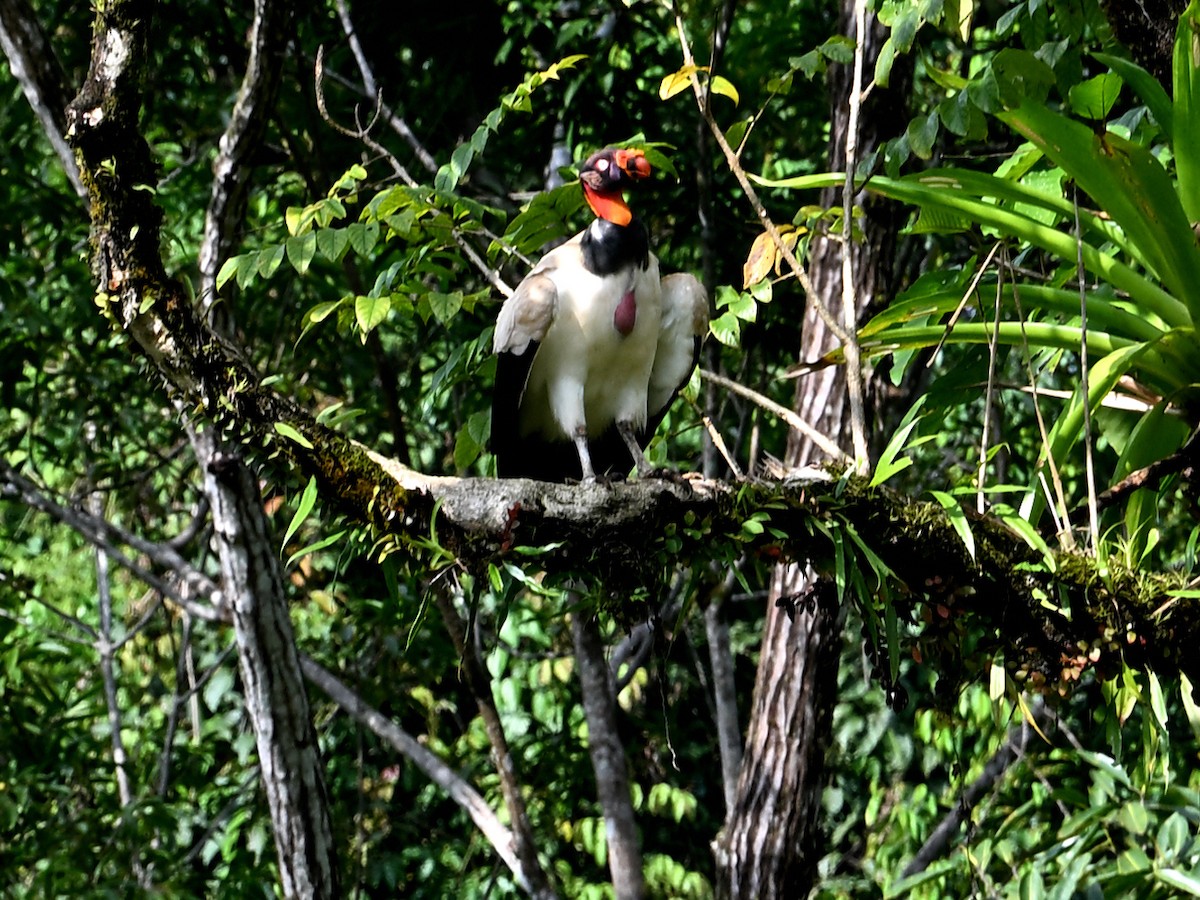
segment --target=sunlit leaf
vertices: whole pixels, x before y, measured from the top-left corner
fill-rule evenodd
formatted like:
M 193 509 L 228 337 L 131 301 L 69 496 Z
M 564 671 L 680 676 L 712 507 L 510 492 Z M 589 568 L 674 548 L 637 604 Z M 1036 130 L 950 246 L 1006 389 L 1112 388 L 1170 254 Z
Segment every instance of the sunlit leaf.
M 712 77 L 709 83 L 709 88 L 711 92 L 727 97 L 733 101 L 736 106 L 740 100 L 739 95 L 734 85 L 722 76 L 717 75 Z
M 391 307 L 390 298 L 386 296 L 379 297 L 359 296 L 355 298 L 355 319 L 364 340 L 368 334 L 376 328 L 386 317 Z
M 976 551 L 974 538 L 967 515 L 956 497 L 946 492 L 938 490 L 931 490 L 930 494 L 936 499 L 946 512 L 950 523 L 964 544 L 970 557 L 974 562 Z
M 660 84 L 659 93 L 660 99 L 667 100 L 689 87 L 692 76 L 701 71 L 708 72 L 708 68 L 695 65 L 686 65 L 677 71 L 664 77 Z
M 765 231 L 758 235 L 752 244 L 748 255 L 743 265 L 743 288 L 748 288 L 752 285 L 766 278 L 776 266 L 778 250 L 770 234 Z
M 312 449 L 313 445 L 308 439 L 293 426 L 285 422 L 281 421 L 274 423 L 274 430 L 283 437 L 285 437 L 299 445 L 308 449 Z

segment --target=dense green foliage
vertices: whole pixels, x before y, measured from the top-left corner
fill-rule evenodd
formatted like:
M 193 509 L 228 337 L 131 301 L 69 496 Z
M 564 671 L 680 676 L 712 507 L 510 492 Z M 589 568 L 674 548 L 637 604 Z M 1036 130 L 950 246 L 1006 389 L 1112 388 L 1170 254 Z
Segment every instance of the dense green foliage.
M 429 474 L 487 474 L 489 352 L 498 292 L 461 249 L 464 241 L 511 285 L 545 243 L 581 226 L 581 198 L 572 183 L 543 193 L 553 144 L 562 141 L 574 162 L 605 142 L 648 144 L 663 178 L 637 202 L 667 270 L 711 271 L 720 325 L 706 362 L 787 406 L 803 297 L 786 277 L 743 286 L 743 263 L 760 229 L 733 178 L 706 141 L 689 94 L 662 101 L 659 86 L 681 66 L 671 13 L 661 5 L 470 0 L 449 10 L 408 10 L 400 31 L 389 12 L 351 9 L 383 98 L 437 162 L 431 170 L 404 139 L 380 126 L 372 134 L 413 179 L 409 185 L 382 154 L 321 121 L 313 89 L 312 62 L 324 45 L 328 113 L 343 126 L 371 116 L 333 4 L 295 14 L 283 90 L 257 163 L 241 244 L 221 272 L 221 299 L 254 363 L 285 392 L 352 436 Z M 870 190 L 921 206 L 908 233 L 908 292 L 863 329 L 866 349 L 914 351 L 934 345 L 994 241 L 1018 275 L 996 269 L 974 284 L 979 297 L 928 375 L 897 353 L 892 373 L 907 398 L 928 390 L 921 418 L 888 453 L 890 483 L 946 499 L 974 496 L 987 375 L 1072 392 L 1079 378 L 1079 278 L 1086 277 L 1099 480 L 1107 484 L 1180 446 L 1197 419 L 1179 400 L 1194 384 L 1195 175 L 1176 151 L 1196 126 L 1181 92 L 1195 81 L 1195 64 L 1168 97 L 1121 55 L 1096 3 L 1023 2 L 978 9 L 963 1 L 881 4 L 893 54 L 916 61 L 911 128 L 862 164 Z M 993 679 L 947 695 L 917 652 L 881 597 L 879 620 L 850 618 L 841 669 L 819 896 L 1171 896 L 1200 893 L 1200 777 L 1192 772 L 1200 715 L 1175 680 L 1083 672 L 1074 690 L 1036 700 L 1004 677 L 1003 660 L 974 659 Z M 229 631 L 181 612 L 78 534 L 0 486 L 0 870 L 12 896 L 133 895 L 147 884 L 170 896 L 253 896 L 272 893 L 274 857 Z M 260 472 L 289 580 L 299 645 L 437 754 L 501 810 L 501 790 L 456 651 L 428 604 L 432 580 L 457 573 L 519 769 L 541 855 L 565 896 L 607 896 L 604 827 L 595 797 L 566 612 L 572 595 L 536 578 L 536 555 L 462 574 L 436 541 L 400 552 L 338 516 L 279 465 Z M 65 507 L 94 511 L 148 541 L 175 542 L 200 571 L 216 575 L 195 468 L 175 409 L 93 303 L 85 216 L 15 81 L 0 65 L 0 197 L 0 450 L 5 464 Z M 622 723 L 651 896 L 709 896 L 715 870 L 709 845 L 725 819 L 701 603 L 721 573 L 662 566 L 663 576 L 632 598 L 663 624 L 644 665 L 620 673 Z M 347 881 L 359 896 L 510 896 L 518 889 L 465 814 L 413 766 L 312 691 Z M 771 214 L 803 231 L 840 217 L 798 203 L 795 187 L 821 185 L 829 118 L 820 89 L 829 67 L 847 64 L 832 5 L 808 2 L 737 7 L 718 69 L 737 95 L 711 98 L 718 121 L 743 143 L 742 164 L 780 189 L 766 195 Z M 197 2 L 165 5 L 157 22 L 143 128 L 157 157 L 172 273 L 193 283 L 212 162 L 244 59 L 245 11 Z M 1115 561 L 1194 574 L 1194 502 L 1174 479 L 1107 513 L 1100 545 Z M 1037 475 L 1043 444 L 1030 399 L 1005 399 L 987 488 L 1013 522 L 1040 502 Z M 969 814 L 966 829 L 924 872 L 903 879 L 902 870 L 1018 726 L 1036 720 L 1041 731 Z M 769 560 L 750 560 L 728 605 L 740 705 L 745 711 L 753 685 Z M 717 396 L 707 412 L 743 464 L 753 447 L 781 457 L 785 428 L 753 404 Z M 1081 401 L 1041 400 L 1055 459 L 1072 500 L 1084 497 Z M 698 380 L 665 422 L 651 458 L 691 469 L 702 465 Z M 74 87 L 86 71 L 89 11 L 72 3 L 36 3 Z M 1128 373 L 1159 397 L 1133 423 L 1099 404 Z M 882 629 L 893 633 L 888 661 L 911 703 L 891 708 L 869 661 Z M 1014 355 L 993 362 L 985 350 L 998 289 Z M 700 1 L 684 17 L 699 49 L 720 10 Z M 1165 223 L 1135 204 L 1150 181 L 1158 199 L 1181 198 Z M 112 721 L 117 720 L 132 796 L 124 802 L 114 772 Z M 1116 172 L 1085 145 L 1098 132 L 1132 163 Z M 1072 183 L 1078 183 L 1086 250 L 1077 267 Z M 105 695 L 101 657 L 113 645 L 115 705 Z M 616 645 L 636 622 L 605 620 Z M 927 181 L 932 162 L 945 167 L 936 194 Z M 103 594 L 111 593 L 112 632 L 102 624 Z M 970 656 L 977 638 L 963 625 L 961 654 Z

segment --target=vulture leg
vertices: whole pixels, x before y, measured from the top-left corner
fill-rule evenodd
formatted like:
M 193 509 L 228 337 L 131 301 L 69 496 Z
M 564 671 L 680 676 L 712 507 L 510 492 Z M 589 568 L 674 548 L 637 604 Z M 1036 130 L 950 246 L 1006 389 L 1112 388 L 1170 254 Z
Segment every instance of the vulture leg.
M 582 483 L 587 484 L 594 483 L 596 478 L 592 463 L 586 435 L 586 426 L 581 426 L 576 432 L 573 438 L 578 453 L 582 474 Z
M 631 423 L 623 420 L 615 423 L 620 435 L 624 441 L 636 466 L 639 477 L 648 477 L 651 468 L 635 435 Z

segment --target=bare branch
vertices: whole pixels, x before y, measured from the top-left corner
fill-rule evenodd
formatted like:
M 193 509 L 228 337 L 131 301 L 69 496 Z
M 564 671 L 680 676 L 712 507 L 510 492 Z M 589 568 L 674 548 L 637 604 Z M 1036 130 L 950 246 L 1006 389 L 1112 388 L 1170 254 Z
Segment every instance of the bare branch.
M 92 545 L 103 550 L 109 559 L 129 571 L 145 584 L 200 618 L 215 622 L 222 619 L 220 590 L 213 581 L 192 566 L 169 544 L 151 542 L 126 531 L 101 517 L 63 505 L 50 498 L 47 493 L 19 473 L 4 459 L 0 457 L 0 496 L 14 499 L 73 529 Z M 129 547 L 169 573 L 166 577 L 160 577 L 122 551 L 121 545 Z M 214 601 L 212 606 L 204 605 L 206 600 Z M 91 629 L 76 621 L 77 627 Z
M 431 589 L 445 625 L 460 658 L 468 685 L 473 694 L 492 747 L 493 759 L 500 781 L 502 794 L 512 823 L 513 851 L 532 895 L 541 899 L 555 896 L 548 877 L 537 856 L 536 846 L 515 764 L 493 696 L 490 676 L 472 643 L 467 640 L 464 624 L 455 607 L 453 598 L 459 587 L 449 575 L 437 580 Z
M 347 6 L 344 0 L 335 0 L 339 18 L 361 75 L 365 95 L 375 99 L 377 104 L 376 114 L 382 116 L 389 126 L 408 143 L 423 166 L 432 174 L 438 171 L 438 163 L 411 130 L 405 120 L 382 101 L 382 91 L 378 85 L 372 68 L 361 45 Z
M 69 96 L 64 74 L 47 36 L 27 0 L 0 0 L 0 45 L 8 60 L 10 70 L 18 82 L 77 195 L 85 201 L 87 196 L 73 152 L 67 142 L 65 110 Z
M 1014 764 L 1024 757 L 1026 748 L 1035 732 L 1035 725 L 1022 718 L 1021 723 L 1011 728 L 1003 745 L 985 765 L 982 772 L 962 793 L 953 807 L 937 826 L 916 854 L 905 867 L 901 877 L 907 878 L 925 870 L 932 863 L 943 856 L 950 847 L 963 823 L 967 821 L 973 809 L 983 796 L 997 784 Z M 1033 711 L 1036 727 L 1043 728 L 1053 719 L 1046 705 L 1039 701 Z
M 777 416 L 820 448 L 835 462 L 847 462 L 850 458 L 831 439 L 817 430 L 796 413 L 748 387 L 712 372 L 700 369 L 701 377 L 713 383 L 750 400 L 760 407 Z
M 534 896 L 551 897 L 553 893 L 535 893 L 533 886 L 537 877 L 531 879 L 516 851 L 514 835 L 500 820 L 484 799 L 467 781 L 416 739 L 367 703 L 337 677 L 308 656 L 301 655 L 301 665 L 306 678 L 324 693 L 345 712 L 404 756 L 466 812 L 512 873 L 520 887 Z
M 250 52 L 239 93 L 230 114 L 229 122 L 219 142 L 219 151 L 213 166 L 214 174 L 198 258 L 200 277 L 200 302 L 207 315 L 212 316 L 217 299 L 216 280 L 219 268 L 239 236 L 237 230 L 243 219 L 250 180 L 249 158 L 260 148 L 270 112 L 276 99 L 283 69 L 279 53 L 285 45 L 292 4 L 275 0 L 255 0 L 253 21 L 249 33 Z M 227 308 L 222 315 L 228 317 Z
M 641 853 L 631 798 L 627 764 L 619 737 L 615 711 L 616 702 L 608 666 L 604 658 L 604 648 L 595 619 L 589 611 L 577 610 L 570 618 L 585 714 L 588 725 L 588 747 L 596 780 L 597 794 L 604 817 L 610 874 L 617 900 L 641 900 L 644 890 Z
M 718 745 L 720 755 L 723 792 L 727 811 L 734 809 L 737 793 L 737 783 L 742 761 L 742 734 L 739 722 L 733 654 L 730 641 L 729 626 L 724 613 L 736 579 L 735 573 L 733 569 L 710 593 L 704 614 L 709 660 L 712 674 Z
M 857 322 L 859 304 L 855 289 L 854 266 L 853 214 L 855 194 L 854 174 L 857 166 L 859 131 L 859 117 L 863 96 L 863 73 L 867 25 L 866 0 L 853 0 L 854 36 L 853 74 L 848 95 L 848 112 L 845 143 L 845 179 L 843 188 L 842 275 L 843 326 L 846 338 L 842 339 L 852 442 L 856 470 L 862 475 L 868 471 L 869 457 L 866 439 L 863 368 L 857 336 Z

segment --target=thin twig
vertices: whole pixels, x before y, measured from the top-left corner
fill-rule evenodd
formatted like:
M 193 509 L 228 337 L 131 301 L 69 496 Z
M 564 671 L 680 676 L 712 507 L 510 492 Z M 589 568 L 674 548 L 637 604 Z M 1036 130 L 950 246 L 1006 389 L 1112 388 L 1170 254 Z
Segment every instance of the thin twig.
M 986 509 L 986 496 L 985 487 L 987 468 L 987 456 L 991 425 L 991 419 L 996 387 L 995 383 L 998 353 L 998 343 L 1000 324 L 1003 272 L 1001 268 L 997 279 L 994 310 L 994 326 L 989 342 L 989 361 L 981 436 L 980 456 L 977 479 L 977 512 L 983 514 Z M 981 266 L 980 273 L 984 270 Z
M 704 369 L 700 369 L 700 374 L 702 378 L 750 400 L 762 408 L 784 420 L 787 424 L 798 431 L 820 448 L 834 460 L 838 462 L 851 462 L 849 456 L 837 446 L 835 442 L 817 430 L 793 411 L 748 387 Z
M 431 590 L 447 631 L 459 656 L 467 684 L 473 695 L 492 748 L 493 758 L 512 829 L 514 853 L 533 893 L 539 896 L 552 896 L 549 879 L 539 860 L 522 788 L 518 780 L 516 764 L 493 696 L 490 675 L 467 636 L 462 618 L 455 607 L 454 598 L 463 590 L 452 573 L 445 573 L 434 580 Z
M 1083 245 L 1078 198 L 1078 186 L 1073 186 L 1073 197 L 1075 233 L 1077 252 L 1077 278 L 1080 300 L 1080 366 L 1081 372 L 1080 389 L 1083 405 L 1084 423 L 1085 473 L 1089 515 L 1089 537 L 1091 552 L 1096 553 L 1099 547 L 1098 511 L 1093 453 L 1093 437 L 1090 404 L 1089 365 L 1087 345 L 1087 318 L 1085 272 L 1083 260 Z
M 319 47 L 314 69 L 316 103 L 323 120 L 338 132 L 358 140 L 389 163 L 396 175 L 409 187 L 418 187 L 418 183 L 403 164 L 385 147 L 373 138 L 370 133 L 371 124 L 349 128 L 335 121 L 327 109 L 324 93 L 324 47 Z M 449 234 L 468 260 L 496 290 L 506 297 L 512 296 L 513 290 L 500 276 L 497 270 L 489 264 L 470 243 L 461 229 L 451 223 Z M 375 117 L 379 112 L 382 103 L 377 96 Z
M 376 99 L 377 109 L 389 126 L 409 144 L 417 158 L 430 173 L 436 173 L 438 169 L 437 162 L 415 135 L 404 120 L 382 102 L 382 94 L 368 59 L 361 45 L 347 6 L 344 0 L 336 0 L 337 13 L 360 73 L 365 94 Z
M 554 893 L 547 888 L 536 893 L 518 855 L 513 831 L 503 825 L 486 801 L 472 785 L 420 742 L 363 700 L 361 696 L 310 657 L 301 654 L 301 666 L 306 679 L 328 696 L 343 712 L 380 738 L 411 762 L 462 809 L 466 812 L 512 873 L 521 888 L 536 897 L 552 898 Z
M 1036 375 L 1034 371 L 1017 282 L 1013 281 L 1013 297 L 1021 332 L 1023 354 L 1030 385 L 1033 390 L 1033 399 L 1035 415 L 1039 431 L 1039 436 L 1046 454 L 1047 462 L 1059 506 L 1055 508 L 1055 497 L 1050 492 L 1043 473 L 1039 471 L 1038 476 L 1043 488 L 1046 492 L 1049 505 L 1057 524 L 1056 530 L 1061 544 L 1065 549 L 1073 549 L 1075 540 L 1069 530 L 1064 530 L 1064 524 L 1067 520 L 1067 508 L 1064 491 L 1059 471 L 1050 449 L 1049 437 L 1038 399 Z
M 690 78 L 692 88 L 702 115 L 726 159 L 727 164 L 766 231 L 770 235 L 777 250 L 797 279 L 805 293 L 807 303 L 815 309 L 832 334 L 844 345 L 855 339 L 853 334 L 847 333 L 832 312 L 821 303 L 806 270 L 785 241 L 759 198 L 733 149 L 728 143 L 719 125 L 712 116 L 707 104 L 707 94 L 697 75 L 694 71 Z M 685 66 L 694 67 L 695 63 L 686 35 L 682 15 L 676 11 L 676 26 Z
M 863 73 L 866 24 L 866 0 L 854 0 L 855 42 L 852 79 L 849 89 L 849 103 L 845 152 L 845 179 L 843 189 L 842 274 L 843 327 L 849 339 L 843 341 L 852 443 L 856 469 L 863 475 L 870 464 L 866 438 L 863 373 L 860 350 L 856 336 L 858 311 L 854 273 L 853 209 L 855 192 L 854 175 L 857 165 L 859 118 L 863 96 Z
M 128 532 L 103 518 L 57 503 L 31 481 L 20 474 L 4 460 L 0 458 L 0 497 L 9 496 L 73 529 L 93 546 L 103 548 L 111 560 L 136 576 L 142 582 L 199 618 L 210 621 L 220 621 L 226 617 L 219 607 L 221 592 L 213 581 L 191 565 L 171 545 L 150 541 Z M 130 547 L 155 564 L 161 566 L 176 577 L 161 578 L 123 552 L 119 545 Z M 89 627 L 45 602 L 40 601 L 94 639 L 96 634 Z M 203 603 L 206 598 L 215 603 L 210 606 Z

